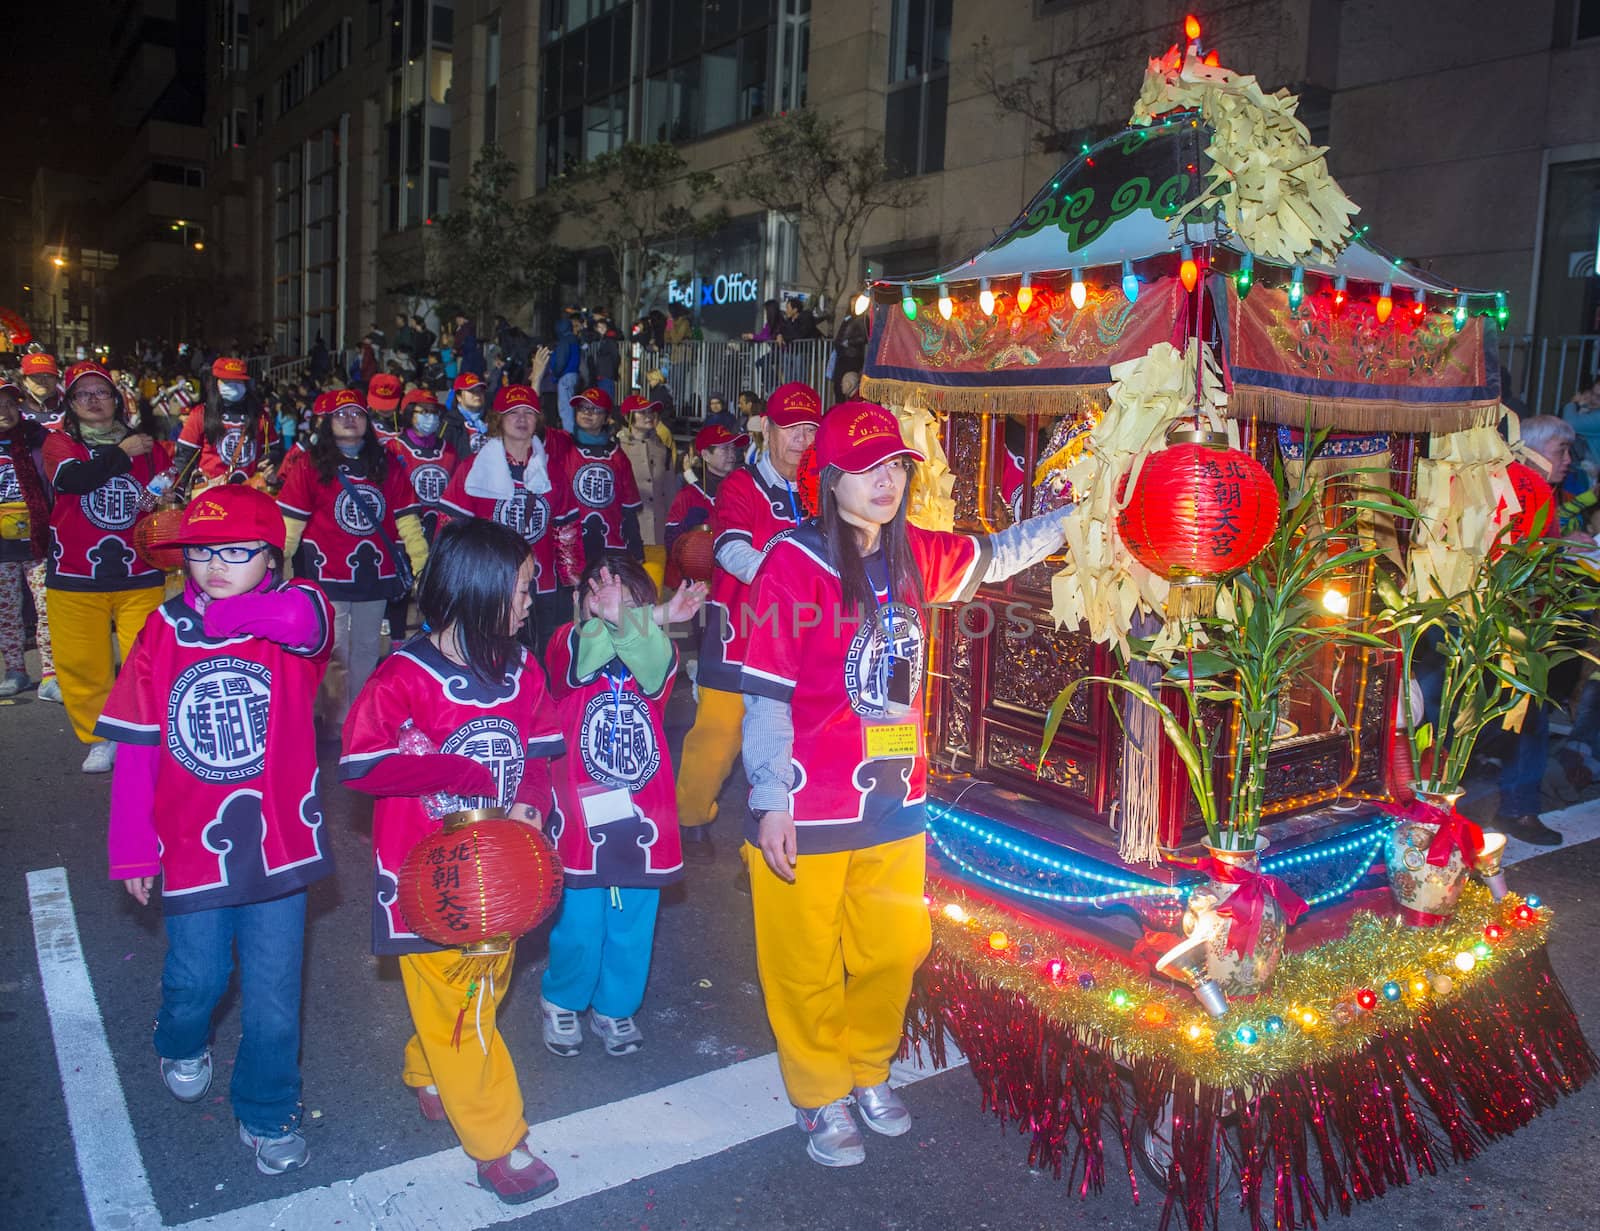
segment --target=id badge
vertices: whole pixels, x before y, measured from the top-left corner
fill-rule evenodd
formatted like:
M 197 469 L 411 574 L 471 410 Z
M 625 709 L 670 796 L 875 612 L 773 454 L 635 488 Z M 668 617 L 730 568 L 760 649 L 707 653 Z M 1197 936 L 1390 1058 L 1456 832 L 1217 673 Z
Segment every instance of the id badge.
M 635 811 L 630 792 L 624 788 L 607 789 L 601 788 L 587 793 L 580 793 L 579 801 L 587 828 L 591 831 L 622 821 L 634 819 Z
M 910 711 L 912 704 L 913 661 L 905 657 L 891 656 L 885 660 L 884 695 L 887 709 L 892 713 Z
M 900 723 L 884 722 L 866 724 L 863 728 L 864 758 L 870 760 L 915 758 L 922 756 L 922 727 L 920 720 Z

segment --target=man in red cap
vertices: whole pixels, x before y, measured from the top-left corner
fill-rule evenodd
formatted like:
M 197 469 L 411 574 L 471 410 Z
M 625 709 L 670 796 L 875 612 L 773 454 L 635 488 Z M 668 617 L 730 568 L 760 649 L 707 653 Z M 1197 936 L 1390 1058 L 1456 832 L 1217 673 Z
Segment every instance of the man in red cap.
M 720 485 L 713 517 L 715 564 L 697 675 L 699 698 L 695 724 L 685 739 L 676 790 L 686 858 L 707 862 L 714 856 L 708 825 L 717 817 L 719 793 L 739 753 L 744 712 L 740 673 L 750 617 L 744 608 L 749 586 L 772 540 L 804 521 L 796 483 L 802 456 L 812 443 L 823 417 L 820 395 L 804 383 L 790 382 L 775 389 L 767 401 L 765 447 L 753 465 L 735 471 Z
M 55 355 L 37 351 L 23 354 L 20 367 L 23 387 L 26 395 L 23 410 L 24 415 L 51 429 L 60 429 L 65 408 L 64 398 L 60 389 L 60 372 Z
M 369 417 L 380 440 L 387 444 L 400 434 L 396 415 L 404 390 L 404 384 L 400 377 L 391 374 L 381 373 L 372 377 L 367 386 L 366 401 Z

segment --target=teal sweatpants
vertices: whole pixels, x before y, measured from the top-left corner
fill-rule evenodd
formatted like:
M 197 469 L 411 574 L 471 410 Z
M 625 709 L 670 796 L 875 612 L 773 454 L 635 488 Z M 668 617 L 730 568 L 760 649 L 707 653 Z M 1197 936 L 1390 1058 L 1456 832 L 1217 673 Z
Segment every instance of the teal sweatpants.
M 542 996 L 550 1003 L 576 1013 L 591 1008 L 605 1017 L 628 1017 L 636 1013 L 642 1002 L 649 969 L 660 893 L 658 889 L 604 888 L 564 889 L 559 917 L 549 939 L 549 963 L 542 982 Z

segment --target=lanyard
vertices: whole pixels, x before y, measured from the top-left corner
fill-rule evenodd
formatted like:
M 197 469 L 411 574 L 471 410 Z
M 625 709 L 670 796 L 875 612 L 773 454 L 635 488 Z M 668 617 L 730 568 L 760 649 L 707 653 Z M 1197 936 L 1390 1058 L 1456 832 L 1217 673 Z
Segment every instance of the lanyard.
M 607 738 L 607 750 L 608 760 L 614 761 L 615 742 L 621 723 L 621 699 L 625 685 L 630 676 L 628 669 L 619 663 L 614 674 L 610 667 L 603 669 L 602 673 L 613 699 L 613 721 L 609 727 Z
M 785 479 L 786 490 L 791 510 L 791 516 L 793 521 L 796 526 L 800 525 L 802 521 L 800 511 L 798 507 L 794 486 Z

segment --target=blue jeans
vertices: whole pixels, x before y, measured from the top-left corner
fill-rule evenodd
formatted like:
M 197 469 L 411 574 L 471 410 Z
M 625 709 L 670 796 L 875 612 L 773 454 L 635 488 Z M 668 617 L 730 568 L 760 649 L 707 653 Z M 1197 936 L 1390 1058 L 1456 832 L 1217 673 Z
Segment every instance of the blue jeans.
M 660 890 L 632 888 L 584 888 L 563 890 L 560 914 L 549 938 L 549 963 L 540 988 L 545 1001 L 577 1013 L 591 1007 L 605 1017 L 631 1017 L 641 1005 L 649 970 Z M 622 906 L 612 905 L 613 891 Z
M 177 1060 L 199 1058 L 210 1043 L 214 1010 L 230 985 L 238 945 L 242 1034 L 230 1089 L 233 1111 L 245 1128 L 257 1135 L 276 1136 L 296 1129 L 301 1119 L 300 1018 L 306 896 L 303 891 L 270 901 L 165 916 L 169 947 L 162 974 L 162 998 L 153 1043 L 160 1057 Z
M 1520 732 L 1506 734 L 1511 743 L 1511 752 L 1504 764 L 1500 780 L 1499 814 L 1503 817 L 1510 818 L 1538 814 L 1541 810 L 1541 784 L 1547 768 L 1549 749 L 1549 708 L 1534 704 L 1529 706 Z

